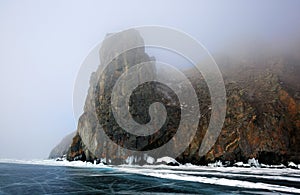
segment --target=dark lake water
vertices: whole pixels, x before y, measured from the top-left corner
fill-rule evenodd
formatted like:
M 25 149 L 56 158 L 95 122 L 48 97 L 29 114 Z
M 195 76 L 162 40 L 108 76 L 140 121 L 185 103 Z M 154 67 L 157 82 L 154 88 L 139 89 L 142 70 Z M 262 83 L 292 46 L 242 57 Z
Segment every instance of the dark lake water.
M 265 177 L 253 179 L 252 175 L 257 174 L 251 172 L 247 178 L 243 173 L 230 171 L 230 173 L 219 170 L 207 170 L 203 169 L 199 170 L 176 169 L 150 168 L 144 168 L 100 167 L 95 168 L 91 167 L 87 168 L 81 167 L 56 166 L 24 164 L 4 163 L 0 163 L 0 194 L 259 194 L 280 193 L 278 192 L 289 193 L 289 188 L 295 193 L 300 187 L 299 183 L 300 179 L 298 173 L 291 172 L 283 178 L 273 179 Z M 256 189 L 250 186 L 255 183 L 266 185 L 266 189 Z M 235 182 L 239 185 L 239 181 L 244 182 L 248 185 L 234 186 L 230 181 Z M 259 176 L 265 176 L 272 175 L 272 172 L 265 174 L 259 174 Z M 215 180 L 222 185 L 208 183 Z M 157 174 L 157 176 L 151 176 L 151 174 Z M 283 186 L 283 191 L 279 190 Z M 278 186 L 279 192 L 275 187 Z M 273 174 L 273 178 L 277 176 Z M 184 178 L 181 181 L 180 177 Z M 204 178 L 203 182 L 200 181 Z M 229 182 L 227 186 L 226 182 Z

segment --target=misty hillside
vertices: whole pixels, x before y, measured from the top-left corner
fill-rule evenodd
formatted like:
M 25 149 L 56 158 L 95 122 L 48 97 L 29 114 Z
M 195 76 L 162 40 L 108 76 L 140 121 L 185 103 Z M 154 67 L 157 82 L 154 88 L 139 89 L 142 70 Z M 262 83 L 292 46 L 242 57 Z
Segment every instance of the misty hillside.
M 51 159 L 61 157 L 64 155 L 66 155 L 72 142 L 73 137 L 75 136 L 75 132 L 73 132 L 65 136 L 57 146 L 52 149 L 49 155 L 50 160 Z
M 257 158 L 261 163 L 270 164 L 286 163 L 290 161 L 300 163 L 300 101 L 299 96 L 300 88 L 299 83 L 300 61 L 297 55 L 288 55 L 277 51 L 273 53 L 268 49 L 266 53 L 261 50 L 234 53 L 232 49 L 230 53 L 213 55 L 222 73 L 226 89 L 227 103 L 226 115 L 222 130 L 215 144 L 206 155 L 200 157 L 198 152 L 203 138 L 207 130 L 211 116 L 210 103 L 210 95 L 207 86 L 200 73 L 194 68 L 186 68 L 182 71 L 189 78 L 198 97 L 201 112 L 201 116 L 195 137 L 183 153 L 176 158 L 180 163 L 206 164 L 218 160 L 231 162 L 246 161 L 251 158 Z M 109 92 L 117 78 L 126 70 L 138 62 L 148 61 L 150 57 L 146 54 L 144 49 L 139 49 L 122 54 L 109 65 L 104 76 L 98 82 L 94 78 L 99 74 L 99 70 L 92 74 L 88 95 L 86 99 L 84 114 L 80 117 L 77 132 L 68 151 L 68 160 L 86 160 L 105 159 L 113 164 L 120 164 L 125 163 L 126 159 L 136 154 L 109 144 L 108 139 L 98 130 L 104 127 L 107 135 L 118 144 L 131 148 L 138 147 L 142 150 L 147 150 L 159 147 L 165 139 L 171 139 L 176 131 L 176 121 L 180 120 L 179 104 L 169 104 L 168 101 L 176 101 L 176 97 L 160 84 L 155 84 L 156 89 L 150 87 L 147 93 L 143 92 L 142 88 L 138 88 L 133 95 L 131 113 L 140 121 L 148 121 L 145 106 L 149 104 L 143 102 L 146 98 L 153 102 L 157 95 L 161 97 L 160 101 L 171 111 L 167 119 L 173 126 L 163 133 L 158 133 L 146 138 L 133 136 L 124 132 L 114 120 L 109 108 L 111 99 Z M 138 44 L 144 41 L 136 30 L 131 30 L 120 36 L 115 36 L 113 42 L 104 42 L 100 51 L 100 56 L 104 62 L 107 56 L 113 56 L 114 49 L 110 45 L 115 47 Z M 175 149 L 181 145 L 175 141 L 171 149 Z M 148 66 L 149 71 L 164 71 Z M 92 107 L 94 97 L 96 101 L 96 108 Z M 181 91 L 185 93 L 184 86 Z M 140 161 L 135 163 L 144 164 Z M 123 98 L 121 93 L 119 98 Z M 131 37 L 130 41 L 127 37 Z
M 271 56 L 267 55 L 256 58 L 256 55 L 244 57 L 225 57 L 220 55 L 215 58 L 222 73 L 227 94 L 227 113 L 221 134 L 213 148 L 203 159 L 205 161 L 213 161 L 217 159 L 233 161 L 239 160 L 246 161 L 247 158 L 258 158 L 260 162 L 269 164 L 284 163 L 291 161 L 299 162 L 300 150 L 300 96 L 300 61 L 292 57 L 282 56 Z M 196 70 L 192 69 L 186 72 L 192 78 L 200 78 L 194 75 Z M 194 80 L 193 83 L 198 83 L 198 80 Z M 182 159 L 186 159 L 183 155 Z

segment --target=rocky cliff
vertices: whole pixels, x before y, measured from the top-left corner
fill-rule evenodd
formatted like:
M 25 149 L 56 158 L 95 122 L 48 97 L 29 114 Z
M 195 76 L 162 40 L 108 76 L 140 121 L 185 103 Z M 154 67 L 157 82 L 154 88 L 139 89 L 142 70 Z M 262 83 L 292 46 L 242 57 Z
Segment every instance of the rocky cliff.
M 300 135 L 299 137 L 300 128 L 299 124 L 300 120 L 299 78 L 300 70 L 299 65 L 295 64 L 288 64 L 289 60 L 263 58 L 255 63 L 249 59 L 244 61 L 244 65 L 241 61 L 231 61 L 231 66 L 220 66 L 224 78 L 227 95 L 227 109 L 225 121 L 221 132 L 216 143 L 205 157 L 193 156 L 193 152 L 197 150 L 204 131 L 199 131 L 199 137 L 194 139 L 187 151 L 178 157 L 178 161 L 189 162 L 201 164 L 217 160 L 228 161 L 232 162 L 239 161 L 247 162 L 247 159 L 254 158 L 258 159 L 260 163 L 271 164 L 286 163 L 289 161 L 300 162 Z M 200 127 L 207 126 L 208 117 Z M 191 78 L 199 78 L 192 75 Z M 200 81 L 194 81 L 196 84 Z
M 217 60 L 224 78 L 227 96 L 227 108 L 225 121 L 220 135 L 211 150 L 204 156 L 198 156 L 199 147 L 208 127 L 210 116 L 210 96 L 205 82 L 197 71 L 192 68 L 184 71 L 185 75 L 189 78 L 199 98 L 199 103 L 202 116 L 199 121 L 198 129 L 192 142 L 176 160 L 182 163 L 205 164 L 213 161 L 220 160 L 233 162 L 238 161 L 246 161 L 250 158 L 256 158 L 263 163 L 270 164 L 285 163 L 289 161 L 300 163 L 300 88 L 299 84 L 300 64 L 296 61 L 282 57 L 276 58 L 266 56 L 258 60 L 247 58 L 228 60 L 221 59 Z M 111 98 L 110 93 L 116 80 L 133 65 L 152 59 L 145 53 L 145 49 L 140 47 L 126 52 L 109 62 L 109 56 L 116 56 L 116 47 L 125 47 L 143 44 L 143 39 L 136 30 L 130 30 L 103 43 L 99 55 L 102 63 L 110 63 L 100 76 L 100 68 L 91 76 L 90 85 L 83 113 L 79 120 L 77 132 L 69 149 L 68 154 L 68 160 L 88 160 L 101 159 L 107 163 L 118 164 L 123 163 L 131 156 L 136 154 L 125 149 L 146 150 L 155 149 L 173 137 L 180 119 L 180 105 L 176 97 L 166 86 L 159 83 L 147 83 L 137 88 L 130 99 L 130 113 L 137 122 L 144 124 L 150 121 L 147 109 L 151 103 L 158 101 L 166 105 L 168 117 L 162 129 L 151 136 L 134 136 L 125 132 L 117 124 L 111 111 Z M 151 62 L 146 68 L 150 76 L 157 71 Z M 136 163 L 145 163 L 142 157 L 135 156 Z M 140 77 L 147 76 L 141 73 L 146 71 L 141 71 Z M 123 98 L 122 91 L 118 98 Z M 175 144 L 171 147 L 179 147 Z M 105 132 L 101 131 L 102 127 Z
M 79 120 L 78 125 L 77 135 L 74 139 L 68 155 L 68 160 L 81 159 L 77 157 L 82 156 L 88 160 L 92 160 L 96 158 L 103 159 L 108 162 L 117 163 L 121 162 L 132 154 L 121 147 L 119 145 L 125 148 L 140 148 L 144 146 L 141 141 L 136 141 L 137 137 L 126 134 L 123 129 L 118 126 L 111 111 L 111 91 L 116 81 L 123 72 L 127 70 L 133 65 L 152 60 L 145 52 L 144 46 L 143 47 L 133 48 L 137 46 L 144 45 L 143 40 L 136 30 L 129 30 L 121 34 L 118 34 L 112 38 L 104 41 L 99 54 L 102 65 L 108 63 L 102 74 L 100 74 L 102 70 L 100 66 L 98 70 L 91 76 L 90 85 L 83 113 Z M 154 101 L 155 97 L 151 95 L 156 88 L 148 82 L 144 86 L 148 88 L 146 91 L 139 90 L 135 93 L 149 98 L 149 101 Z M 156 70 L 154 64 L 150 63 L 146 66 L 141 68 L 144 71 L 138 70 L 139 77 L 149 77 L 149 75 L 153 75 Z M 136 107 L 131 109 L 131 114 L 137 116 L 136 119 L 142 122 L 149 119 L 144 117 L 140 118 L 138 117 L 141 110 L 136 109 L 139 107 L 144 107 L 144 103 L 140 102 Z M 115 58 L 112 57 L 118 54 L 118 50 L 130 47 L 135 49 L 127 51 Z M 120 93 L 118 98 L 124 98 L 125 89 Z M 116 144 L 109 144 L 112 139 Z M 135 102 L 135 99 L 131 99 L 131 102 Z M 104 130 L 105 134 L 101 131 Z
M 63 156 L 63 155 L 67 155 L 68 152 L 71 145 L 73 141 L 72 141 L 74 136 L 76 135 L 76 132 L 73 132 L 64 137 L 58 145 L 53 148 L 49 155 L 49 159 L 59 158 Z

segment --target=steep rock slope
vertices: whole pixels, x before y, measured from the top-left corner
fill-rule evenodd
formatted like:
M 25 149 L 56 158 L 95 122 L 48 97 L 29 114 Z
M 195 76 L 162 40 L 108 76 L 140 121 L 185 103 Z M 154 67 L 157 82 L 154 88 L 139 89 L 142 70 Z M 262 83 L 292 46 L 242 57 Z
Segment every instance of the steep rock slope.
M 250 158 L 258 158 L 260 162 L 271 164 L 282 163 L 289 161 L 300 162 L 300 126 L 299 79 L 300 71 L 296 61 L 290 59 L 269 57 L 265 56 L 259 60 L 247 59 L 239 59 L 224 61 L 220 60 L 219 64 L 224 78 L 227 95 L 227 106 L 225 122 L 217 141 L 208 153 L 204 156 L 198 156 L 199 147 L 208 127 L 210 116 L 210 97 L 207 86 L 199 73 L 192 69 L 184 71 L 186 75 L 190 80 L 199 98 L 199 103 L 202 116 L 199 121 L 198 130 L 193 140 L 183 153 L 176 158 L 182 163 L 205 164 L 212 161 L 219 160 L 235 162 L 236 161 L 246 161 Z M 90 85 L 83 113 L 79 120 L 77 132 L 68 153 L 68 160 L 87 160 L 102 159 L 108 163 L 117 164 L 124 163 L 129 156 L 134 156 L 135 152 L 129 152 L 118 145 L 129 148 L 137 148 L 141 150 L 146 150 L 157 147 L 170 138 L 177 131 L 175 126 L 146 139 L 132 136 L 123 132 L 116 123 L 110 110 L 110 91 L 114 83 L 120 75 L 132 65 L 151 59 L 145 52 L 143 47 L 126 52 L 113 60 L 104 71 L 103 77 L 99 69 L 91 76 Z M 165 86 L 158 83 L 144 86 L 149 88 L 146 93 L 141 89 L 137 89 L 131 101 L 131 113 L 139 123 L 145 123 L 150 120 L 147 111 L 140 108 L 148 108 L 149 102 L 157 100 L 157 93 L 162 98 L 161 102 L 168 106 L 168 101 L 176 102 L 176 95 L 163 96 L 163 91 L 169 91 Z M 109 57 L 116 55 L 116 47 L 125 47 L 142 44 L 143 40 L 137 31 L 131 30 L 117 36 L 112 40 L 104 42 L 100 52 L 101 63 L 109 63 Z M 180 118 L 179 104 L 175 104 L 169 108 L 173 115 L 168 118 L 171 124 L 175 124 Z M 149 65 L 146 69 L 153 74 L 156 70 L 154 66 Z M 144 164 L 143 158 L 137 156 L 136 163 Z M 150 99 L 147 103 L 138 99 Z M 101 127 L 105 130 L 106 134 L 100 131 Z M 111 144 L 109 139 L 114 140 L 115 144 Z M 179 145 L 173 145 L 174 149 Z M 121 93 L 119 98 L 123 98 Z
M 108 63 L 107 67 L 103 70 L 103 74 L 100 74 L 102 70 L 100 65 L 98 70 L 91 76 L 90 82 L 90 86 L 83 113 L 79 120 L 76 139 L 74 139 L 68 155 L 68 160 L 81 159 L 77 156 L 84 156 L 88 160 L 92 160 L 96 158 L 100 159 L 101 158 L 108 162 L 113 160 L 113 163 L 123 162 L 131 153 L 120 147 L 117 145 L 127 146 L 127 148 L 136 147 L 142 148 L 143 146 L 140 141 L 135 141 L 140 138 L 133 136 L 131 136 L 123 132 L 116 123 L 111 112 L 111 92 L 115 82 L 124 71 L 128 69 L 133 65 L 153 60 L 145 52 L 144 47 L 136 47 L 144 44 L 143 40 L 137 31 L 133 30 L 129 30 L 121 34 L 118 34 L 112 38 L 108 39 L 104 41 L 99 53 L 102 66 Z M 148 77 L 155 74 L 155 66 L 150 63 L 143 67 L 143 71 L 138 69 L 139 77 Z M 147 116 L 140 117 L 137 107 L 143 107 L 143 102 L 139 102 L 136 108 L 132 108 L 130 113 L 136 116 L 136 120 L 143 122 L 148 121 Z M 135 94 L 140 94 L 151 99 L 153 91 L 156 88 L 149 84 L 145 84 L 145 87 L 149 87 L 147 91 L 138 90 Z M 135 48 L 126 52 L 114 58 L 122 48 Z M 124 98 L 124 94 L 121 94 L 127 90 L 123 89 L 117 98 Z M 112 139 L 117 143 L 113 144 L 108 144 L 108 139 Z M 103 133 L 102 128 L 104 128 L 106 134 Z M 134 102 L 136 100 L 130 100 Z
M 63 138 L 59 144 L 52 149 L 50 153 L 48 158 L 51 159 L 57 158 L 67 154 L 71 145 L 73 141 L 72 140 L 76 133 L 77 132 L 73 132 L 69 134 Z

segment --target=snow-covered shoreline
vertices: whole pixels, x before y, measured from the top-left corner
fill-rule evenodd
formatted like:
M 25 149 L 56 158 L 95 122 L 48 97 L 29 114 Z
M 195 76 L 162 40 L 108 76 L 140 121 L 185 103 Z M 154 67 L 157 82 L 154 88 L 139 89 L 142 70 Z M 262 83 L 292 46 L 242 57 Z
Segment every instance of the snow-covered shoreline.
M 107 165 L 101 164 L 96 164 L 98 165 L 89 162 L 75 161 L 69 161 L 65 160 L 61 161 L 57 161 L 53 159 L 43 160 L 25 160 L 7 159 L 0 159 L 0 163 L 9 163 L 22 164 L 39 165 L 56 166 L 60 166 L 79 167 L 100 167 L 108 167 Z
M 83 167 L 133 167 L 158 168 L 181 169 L 200 169 L 204 168 L 206 169 L 222 167 L 221 168 L 231 169 L 229 168 L 236 169 L 241 168 L 246 169 L 253 168 L 258 169 L 262 169 L 266 170 L 269 169 L 274 170 L 279 169 L 283 169 L 287 170 L 291 169 L 295 170 L 295 169 L 300 171 L 300 164 L 296 164 L 292 162 L 288 162 L 288 167 L 282 164 L 278 165 L 270 165 L 260 164 L 257 160 L 253 159 L 249 159 L 247 163 L 239 162 L 235 163 L 231 166 L 229 166 L 224 163 L 220 161 L 216 161 L 215 163 L 210 163 L 207 165 L 195 165 L 188 163 L 183 165 L 177 162 L 176 160 L 169 157 L 163 157 L 156 160 L 156 164 L 150 163 L 152 164 L 138 165 L 133 164 L 113 165 L 106 165 L 102 163 L 96 164 L 96 162 L 92 163 L 91 162 L 75 161 L 60 160 L 58 161 L 54 159 L 40 160 L 41 159 L 31 160 L 5 159 L 0 159 L 0 163 L 4 163 L 27 164 L 39 165 L 60 166 Z M 170 163 L 177 164 L 179 166 L 174 166 L 166 165 Z M 152 162 L 155 161 L 151 159 Z

